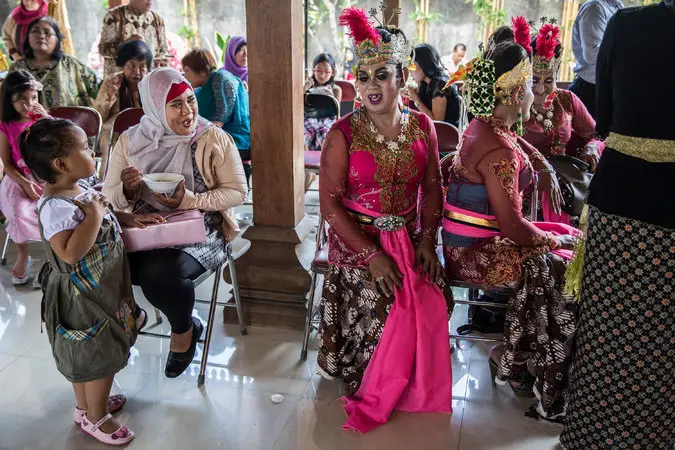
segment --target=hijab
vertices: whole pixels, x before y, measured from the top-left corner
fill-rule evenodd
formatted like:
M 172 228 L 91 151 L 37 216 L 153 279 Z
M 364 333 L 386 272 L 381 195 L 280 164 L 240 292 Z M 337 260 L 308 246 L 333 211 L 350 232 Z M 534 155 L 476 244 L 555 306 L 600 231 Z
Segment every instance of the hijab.
M 178 135 L 170 128 L 166 116 L 167 96 L 173 84 L 187 83 L 186 79 L 178 72 L 171 68 L 160 68 L 154 70 L 144 77 L 139 84 L 140 99 L 143 107 L 144 115 L 139 124 L 129 129 L 128 134 L 129 138 L 128 145 L 129 162 L 144 173 L 175 173 L 182 174 L 185 178 L 185 189 L 194 191 L 194 174 L 193 169 L 192 146 L 213 124 L 200 116 L 195 117 L 195 127 L 190 135 Z M 161 210 L 168 209 L 155 200 L 151 193 L 144 184 L 141 193 L 141 198 L 146 202 Z
M 243 81 L 248 82 L 248 67 L 243 67 L 237 64 L 236 61 L 235 56 L 237 52 L 243 45 L 247 45 L 247 41 L 245 37 L 239 36 L 233 36 L 229 39 L 226 50 L 224 69 L 239 78 Z
M 48 5 L 47 0 L 42 0 L 40 6 L 34 11 L 30 11 L 25 8 L 22 0 L 19 6 L 14 9 L 11 14 L 14 20 L 17 25 L 15 39 L 16 50 L 23 55 L 23 46 L 25 41 L 28 25 L 35 20 L 45 16 L 48 14 Z

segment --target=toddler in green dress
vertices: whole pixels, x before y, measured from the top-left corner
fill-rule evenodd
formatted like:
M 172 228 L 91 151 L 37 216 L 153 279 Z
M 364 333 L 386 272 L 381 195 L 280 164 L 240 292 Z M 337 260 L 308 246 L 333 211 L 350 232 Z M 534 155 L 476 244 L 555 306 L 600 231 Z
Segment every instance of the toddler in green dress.
M 44 193 L 37 203 L 40 233 L 48 260 L 39 276 L 43 292 L 42 313 L 57 368 L 73 386 L 77 403 L 73 420 L 88 434 L 106 444 L 123 445 L 134 439 L 134 433 L 114 419 L 110 413 L 120 409 L 127 399 L 120 395 L 109 397 L 114 375 L 126 366 L 130 349 L 147 314 L 135 305 L 127 258 L 121 236 L 120 222 L 129 227 L 164 221 L 157 215 L 136 216 L 124 213 L 113 214 L 105 197 L 81 182 L 92 175 L 95 169 L 93 154 L 88 147 L 86 134 L 71 121 L 60 119 L 42 119 L 23 131 L 19 140 L 22 157 L 36 178 L 45 181 Z

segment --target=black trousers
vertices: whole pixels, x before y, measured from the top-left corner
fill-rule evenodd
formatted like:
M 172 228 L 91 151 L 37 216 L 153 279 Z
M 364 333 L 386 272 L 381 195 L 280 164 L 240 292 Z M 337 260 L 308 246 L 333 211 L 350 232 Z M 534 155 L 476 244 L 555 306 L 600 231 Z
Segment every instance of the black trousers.
M 159 309 L 168 319 L 173 333 L 186 333 L 192 325 L 192 313 L 195 301 L 195 293 L 193 281 L 206 271 L 198 261 L 188 254 L 178 249 L 166 248 L 147 251 L 128 253 L 132 283 L 141 287 L 143 294 L 153 306 Z
M 573 82 L 570 86 L 569 90 L 578 96 L 594 119 L 596 118 L 596 85 L 584 80 L 578 76 L 576 76 Z

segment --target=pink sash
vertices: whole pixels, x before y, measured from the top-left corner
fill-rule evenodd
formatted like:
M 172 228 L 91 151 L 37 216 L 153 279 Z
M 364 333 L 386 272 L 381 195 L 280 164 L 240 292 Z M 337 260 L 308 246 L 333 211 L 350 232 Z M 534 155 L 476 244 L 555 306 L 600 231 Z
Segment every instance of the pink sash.
M 433 284 L 415 268 L 414 250 L 407 231 L 404 227 L 394 231 L 380 231 L 380 242 L 382 249 L 396 264 L 403 277 L 403 289 L 396 289 L 394 302 L 385 324 L 382 335 L 366 369 L 358 392 L 351 398 L 343 398 L 345 411 L 348 417 L 342 429 L 350 429 L 365 433 L 387 422 L 393 410 L 412 412 L 451 412 L 452 378 L 450 355 L 448 313 L 445 298 L 439 287 Z M 357 203 L 344 199 L 344 206 L 355 212 L 377 218 L 383 215 L 366 209 Z
M 443 230 L 449 233 L 474 238 L 487 238 L 504 235 L 499 231 L 486 230 L 473 225 L 454 222 L 444 216 L 443 221 Z M 551 233 L 556 236 L 565 235 L 580 236 L 581 231 L 567 224 L 551 222 L 530 222 L 536 227 L 542 231 Z M 481 219 L 496 221 L 496 217 L 481 214 L 468 210 L 456 207 L 445 202 L 444 206 L 446 210 Z M 557 249 L 551 252 L 567 260 L 572 260 L 574 255 L 573 250 Z

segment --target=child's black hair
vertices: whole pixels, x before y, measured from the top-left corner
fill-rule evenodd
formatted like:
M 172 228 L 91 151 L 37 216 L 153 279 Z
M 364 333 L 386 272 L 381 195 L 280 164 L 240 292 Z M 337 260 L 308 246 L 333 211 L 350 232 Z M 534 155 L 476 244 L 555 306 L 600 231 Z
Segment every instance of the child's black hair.
M 76 143 L 75 130 L 76 126 L 72 121 L 65 119 L 56 119 L 44 118 L 29 126 L 21 135 L 19 141 L 20 153 L 26 164 L 37 178 L 48 183 L 56 183 L 56 175 L 52 163 L 54 159 L 67 156 Z
M 30 72 L 23 70 L 16 70 L 8 73 L 6 77 L 3 81 L 0 89 L 2 100 L 1 107 L 0 120 L 5 123 L 13 122 L 22 118 L 13 105 L 12 96 L 19 94 L 36 87 L 31 86 L 31 81 L 36 81 L 36 79 Z

